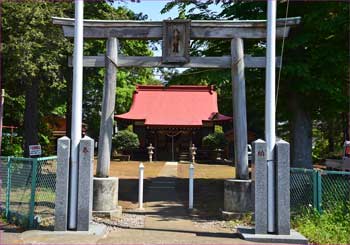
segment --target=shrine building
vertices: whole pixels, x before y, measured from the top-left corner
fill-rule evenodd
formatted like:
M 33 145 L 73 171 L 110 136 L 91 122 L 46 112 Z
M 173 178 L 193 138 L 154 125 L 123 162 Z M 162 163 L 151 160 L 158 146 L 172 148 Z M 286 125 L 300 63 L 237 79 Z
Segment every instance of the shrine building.
M 138 159 L 137 155 L 147 157 L 147 151 L 146 147 L 151 143 L 155 148 L 155 152 L 154 156 L 155 160 L 179 160 L 188 157 L 190 144 L 194 144 L 200 150 L 202 143 L 202 138 L 213 132 L 215 125 L 232 124 L 232 117 L 226 116 L 219 113 L 217 101 L 217 94 L 213 86 L 198 86 L 176 85 L 172 86 L 150 85 L 138 85 L 134 93 L 131 107 L 129 112 L 115 116 L 119 125 L 133 125 L 133 131 L 138 135 L 140 142 L 140 151 L 134 155 Z

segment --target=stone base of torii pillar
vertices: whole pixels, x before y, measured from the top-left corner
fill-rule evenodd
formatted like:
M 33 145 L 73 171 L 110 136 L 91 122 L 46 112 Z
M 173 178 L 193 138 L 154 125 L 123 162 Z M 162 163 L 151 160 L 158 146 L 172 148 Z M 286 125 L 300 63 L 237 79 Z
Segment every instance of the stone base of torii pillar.
M 252 214 L 254 209 L 254 197 L 252 194 L 252 180 L 228 179 L 226 179 L 224 183 L 224 211 L 222 211 L 222 217 L 226 220 L 243 218 L 247 214 Z
M 100 178 L 94 177 L 93 182 L 93 215 L 99 217 L 108 218 L 113 220 L 121 217 L 122 213 L 122 207 L 117 205 L 118 201 L 118 178 L 116 177 Z

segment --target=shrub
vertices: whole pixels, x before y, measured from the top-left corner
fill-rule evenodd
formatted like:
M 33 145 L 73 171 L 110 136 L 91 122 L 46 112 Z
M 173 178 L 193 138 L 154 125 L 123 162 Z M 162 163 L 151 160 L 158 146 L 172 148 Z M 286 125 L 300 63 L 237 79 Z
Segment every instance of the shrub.
M 113 149 L 119 152 L 126 153 L 124 154 L 130 153 L 130 151 L 138 148 L 140 144 L 139 141 L 138 136 L 134 133 L 128 130 L 121 130 L 120 132 L 119 130 L 113 138 Z
M 339 203 L 333 208 L 325 211 L 321 214 L 314 210 L 304 210 L 301 214 L 297 215 L 292 218 L 292 226 L 296 229 L 306 237 L 308 238 L 310 243 L 323 244 L 350 244 L 350 203 L 347 204 Z
M 202 144 L 212 150 L 214 150 L 220 148 L 224 148 L 227 144 L 228 143 L 224 135 L 224 133 L 220 132 L 215 132 L 205 136 L 202 140 Z
M 23 141 L 22 137 L 13 137 L 12 140 L 12 144 L 11 141 L 11 137 L 9 136 L 4 135 L 2 139 L 2 144 L 1 155 L 4 156 L 15 156 L 19 157 L 23 156 L 23 151 L 22 147 Z

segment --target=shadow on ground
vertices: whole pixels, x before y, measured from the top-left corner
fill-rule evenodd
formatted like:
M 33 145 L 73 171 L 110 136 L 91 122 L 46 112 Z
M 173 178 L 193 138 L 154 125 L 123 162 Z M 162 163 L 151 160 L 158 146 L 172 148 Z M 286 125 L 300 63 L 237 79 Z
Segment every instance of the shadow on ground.
M 177 203 L 182 205 L 166 205 L 162 203 L 157 204 L 161 209 L 159 215 L 164 216 L 164 218 L 182 218 L 188 216 L 189 213 L 180 212 L 178 216 L 174 215 L 181 206 L 188 207 L 188 179 L 178 178 L 173 178 L 159 177 L 157 178 L 152 178 L 144 180 L 144 201 L 145 205 L 152 202 L 168 202 L 169 204 L 173 204 Z M 224 179 L 195 179 L 194 184 L 194 203 L 195 213 L 199 218 L 212 219 L 219 219 L 221 216 L 221 211 L 223 210 L 224 194 Z M 139 179 L 119 179 L 119 201 L 125 205 L 123 209 L 130 209 L 137 208 L 138 202 L 138 187 Z M 149 187 L 153 181 L 171 182 L 175 181 L 176 183 L 174 191 L 170 191 L 164 195 L 164 190 L 150 190 Z M 152 214 L 152 212 L 144 214 Z M 132 213 L 129 210 L 128 213 Z

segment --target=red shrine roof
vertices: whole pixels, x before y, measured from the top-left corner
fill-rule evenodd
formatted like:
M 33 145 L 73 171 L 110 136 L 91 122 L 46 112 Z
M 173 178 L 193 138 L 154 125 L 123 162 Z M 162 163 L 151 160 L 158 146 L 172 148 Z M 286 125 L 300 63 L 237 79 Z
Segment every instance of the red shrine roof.
M 144 121 L 144 125 L 153 126 L 202 126 L 204 122 L 219 122 L 232 120 L 232 118 L 218 113 L 217 94 L 214 90 L 213 86 L 188 86 L 183 85 L 169 86 L 153 85 L 145 86 L 138 85 L 135 92 L 134 92 L 132 105 L 129 112 L 114 116 L 118 119 Z

